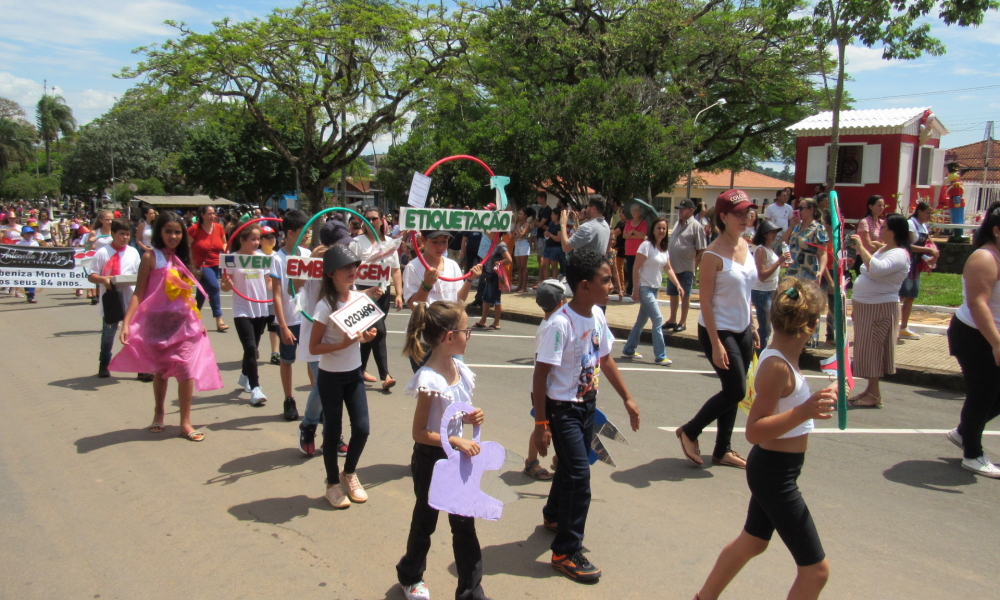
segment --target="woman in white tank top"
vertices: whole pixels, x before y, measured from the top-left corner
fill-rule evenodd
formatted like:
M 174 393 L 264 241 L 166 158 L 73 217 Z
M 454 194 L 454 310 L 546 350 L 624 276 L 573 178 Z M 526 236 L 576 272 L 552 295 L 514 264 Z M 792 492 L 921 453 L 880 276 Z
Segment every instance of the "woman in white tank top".
M 722 390 L 707 401 L 692 420 L 675 430 L 685 456 L 696 465 L 703 465 L 698 438 L 705 427 L 714 421 L 718 422 L 718 431 L 712 457 L 712 464 L 745 468 L 745 459 L 732 449 L 730 443 L 738 405 L 746 394 L 746 374 L 755 347 L 760 346 L 757 331 L 753 324 L 751 305 L 751 288 L 758 277 L 756 265 L 747 243 L 741 236 L 746 229 L 752 204 L 745 192 L 733 189 L 720 194 L 715 205 L 715 217 L 721 235 L 709 245 L 701 261 L 700 274 L 701 313 L 699 317 L 698 338 L 722 383 Z
M 829 566 L 814 523 L 797 485 L 814 419 L 830 419 L 836 403 L 836 384 L 813 394 L 797 366 L 802 351 L 818 326 L 826 305 L 825 294 L 813 283 L 788 277 L 782 282 L 776 292 L 771 313 L 774 336 L 771 346 L 762 352 L 755 382 L 756 393 L 748 420 L 746 438 L 754 445 L 747 459 L 747 482 L 752 494 L 745 524 L 738 537 L 723 550 L 705 583 L 695 598 L 701 600 L 717 599 L 728 584 L 752 558 L 764 552 L 776 530 L 795 560 L 798 570 L 794 585 L 798 598 L 817 598 L 829 577 Z
M 993 478 L 1000 478 L 1000 468 L 992 463 L 982 450 L 982 436 L 987 423 L 1000 414 L 1000 203 L 995 202 L 987 209 L 985 217 L 974 238 L 973 244 L 976 249 L 967 260 L 963 274 L 963 303 L 954 316 L 948 330 L 949 351 L 958 361 L 962 370 L 967 392 L 959 426 L 947 434 L 950 441 L 963 449 L 962 467 L 974 473 Z

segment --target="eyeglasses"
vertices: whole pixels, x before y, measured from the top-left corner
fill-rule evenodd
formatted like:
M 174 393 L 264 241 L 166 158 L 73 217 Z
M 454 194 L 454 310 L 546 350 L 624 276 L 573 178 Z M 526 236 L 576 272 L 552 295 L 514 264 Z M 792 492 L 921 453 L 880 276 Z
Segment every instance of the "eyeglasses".
M 472 330 L 473 332 L 472 328 L 467 328 L 469 329 L 455 330 L 449 330 L 449 332 L 460 333 L 464 333 L 467 340 L 471 338 Z

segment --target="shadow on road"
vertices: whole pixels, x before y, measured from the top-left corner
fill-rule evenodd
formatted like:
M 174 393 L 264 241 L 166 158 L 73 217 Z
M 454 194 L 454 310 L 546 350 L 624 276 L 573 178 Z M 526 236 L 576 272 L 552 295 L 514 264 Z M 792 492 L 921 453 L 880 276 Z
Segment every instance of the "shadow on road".
M 113 374 L 111 378 L 99 378 L 94 374 L 84 376 L 50 382 L 47 385 L 60 387 L 76 391 L 98 391 L 102 388 L 116 384 L 121 380 L 135 378 L 126 376 L 121 378 Z
M 953 401 L 965 401 L 965 395 L 959 393 L 943 390 L 915 389 L 914 393 L 918 395 L 934 399 Z
M 963 494 L 962 490 L 949 488 L 977 483 L 975 475 L 962 469 L 960 458 L 943 458 L 939 457 L 937 461 L 925 460 L 910 460 L 901 462 L 883 472 L 883 476 L 890 481 L 918 488 L 953 494 Z
M 358 468 L 356 472 L 360 481 L 365 489 L 370 489 L 386 483 L 403 479 L 411 476 L 410 465 L 388 464 L 382 464 L 370 465 Z
M 610 475 L 613 481 L 630 485 L 636 488 L 645 488 L 650 486 L 652 482 L 659 481 L 679 482 L 689 479 L 700 479 L 713 477 L 712 473 L 706 469 L 697 467 L 685 459 L 675 458 L 658 458 L 646 464 L 624 470 L 616 470 Z
M 59 338 L 64 337 L 88 336 L 91 335 L 100 335 L 102 332 L 99 330 L 92 331 L 73 331 L 57 332 L 53 334 L 53 337 Z
M 155 442 L 170 439 L 175 439 L 179 430 L 174 427 L 168 426 L 163 433 L 151 433 L 146 428 L 138 429 L 124 429 L 81 438 L 75 442 L 78 454 L 83 454 L 114 445 L 132 442 Z
M 221 362 L 217 363 L 219 370 L 224 372 L 227 371 L 242 370 L 242 360 L 233 361 Z
M 209 479 L 206 484 L 222 483 L 224 485 L 230 485 L 245 477 L 274 471 L 279 469 L 301 465 L 308 459 L 297 450 L 290 447 L 240 457 L 225 463 L 219 467 L 219 471 L 222 475 Z
M 242 521 L 251 521 L 275 525 L 287 523 L 296 518 L 308 516 L 309 510 L 334 510 L 324 497 L 313 498 L 303 495 L 284 498 L 271 498 L 253 501 L 231 507 L 228 511 L 231 515 Z
M 270 422 L 284 422 L 284 417 L 280 414 L 270 414 L 268 415 L 261 415 L 244 417 L 233 419 L 227 421 L 206 425 L 205 428 L 214 431 L 230 430 L 237 431 L 258 431 L 263 428 L 254 426 Z
M 561 576 L 551 566 L 549 561 L 538 561 L 537 557 L 542 556 L 548 558 L 549 550 L 554 534 L 546 530 L 539 524 L 526 540 L 483 547 L 482 551 L 484 575 L 506 574 L 521 577 L 527 577 L 539 579 Z M 450 573 L 457 578 L 457 568 L 453 561 L 448 568 Z M 449 532 L 445 527 L 444 532 Z

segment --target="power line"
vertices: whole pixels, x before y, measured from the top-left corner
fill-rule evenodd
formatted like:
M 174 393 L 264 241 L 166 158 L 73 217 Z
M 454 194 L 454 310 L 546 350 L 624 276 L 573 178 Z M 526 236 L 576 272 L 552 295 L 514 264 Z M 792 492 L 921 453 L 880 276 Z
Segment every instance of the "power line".
M 977 91 L 989 89 L 1000 88 L 1000 84 L 984 86 L 927 92 L 915 93 L 889 96 L 868 98 L 856 100 L 853 102 L 865 102 L 878 100 L 897 99 L 948 94 L 969 91 Z

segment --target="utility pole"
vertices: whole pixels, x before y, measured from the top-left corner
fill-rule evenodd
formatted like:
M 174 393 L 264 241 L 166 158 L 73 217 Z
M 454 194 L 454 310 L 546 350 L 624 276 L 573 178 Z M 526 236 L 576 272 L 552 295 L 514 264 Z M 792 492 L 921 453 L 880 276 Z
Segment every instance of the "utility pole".
M 347 206 L 347 191 L 346 168 L 346 164 L 341 170 L 342 206 Z M 341 134 L 343 140 L 346 136 L 346 108 L 343 108 L 341 114 Z
M 984 152 L 984 166 L 981 193 L 987 184 L 989 169 L 989 164 L 991 145 L 993 134 L 994 121 L 987 121 L 984 139 L 985 137 Z

